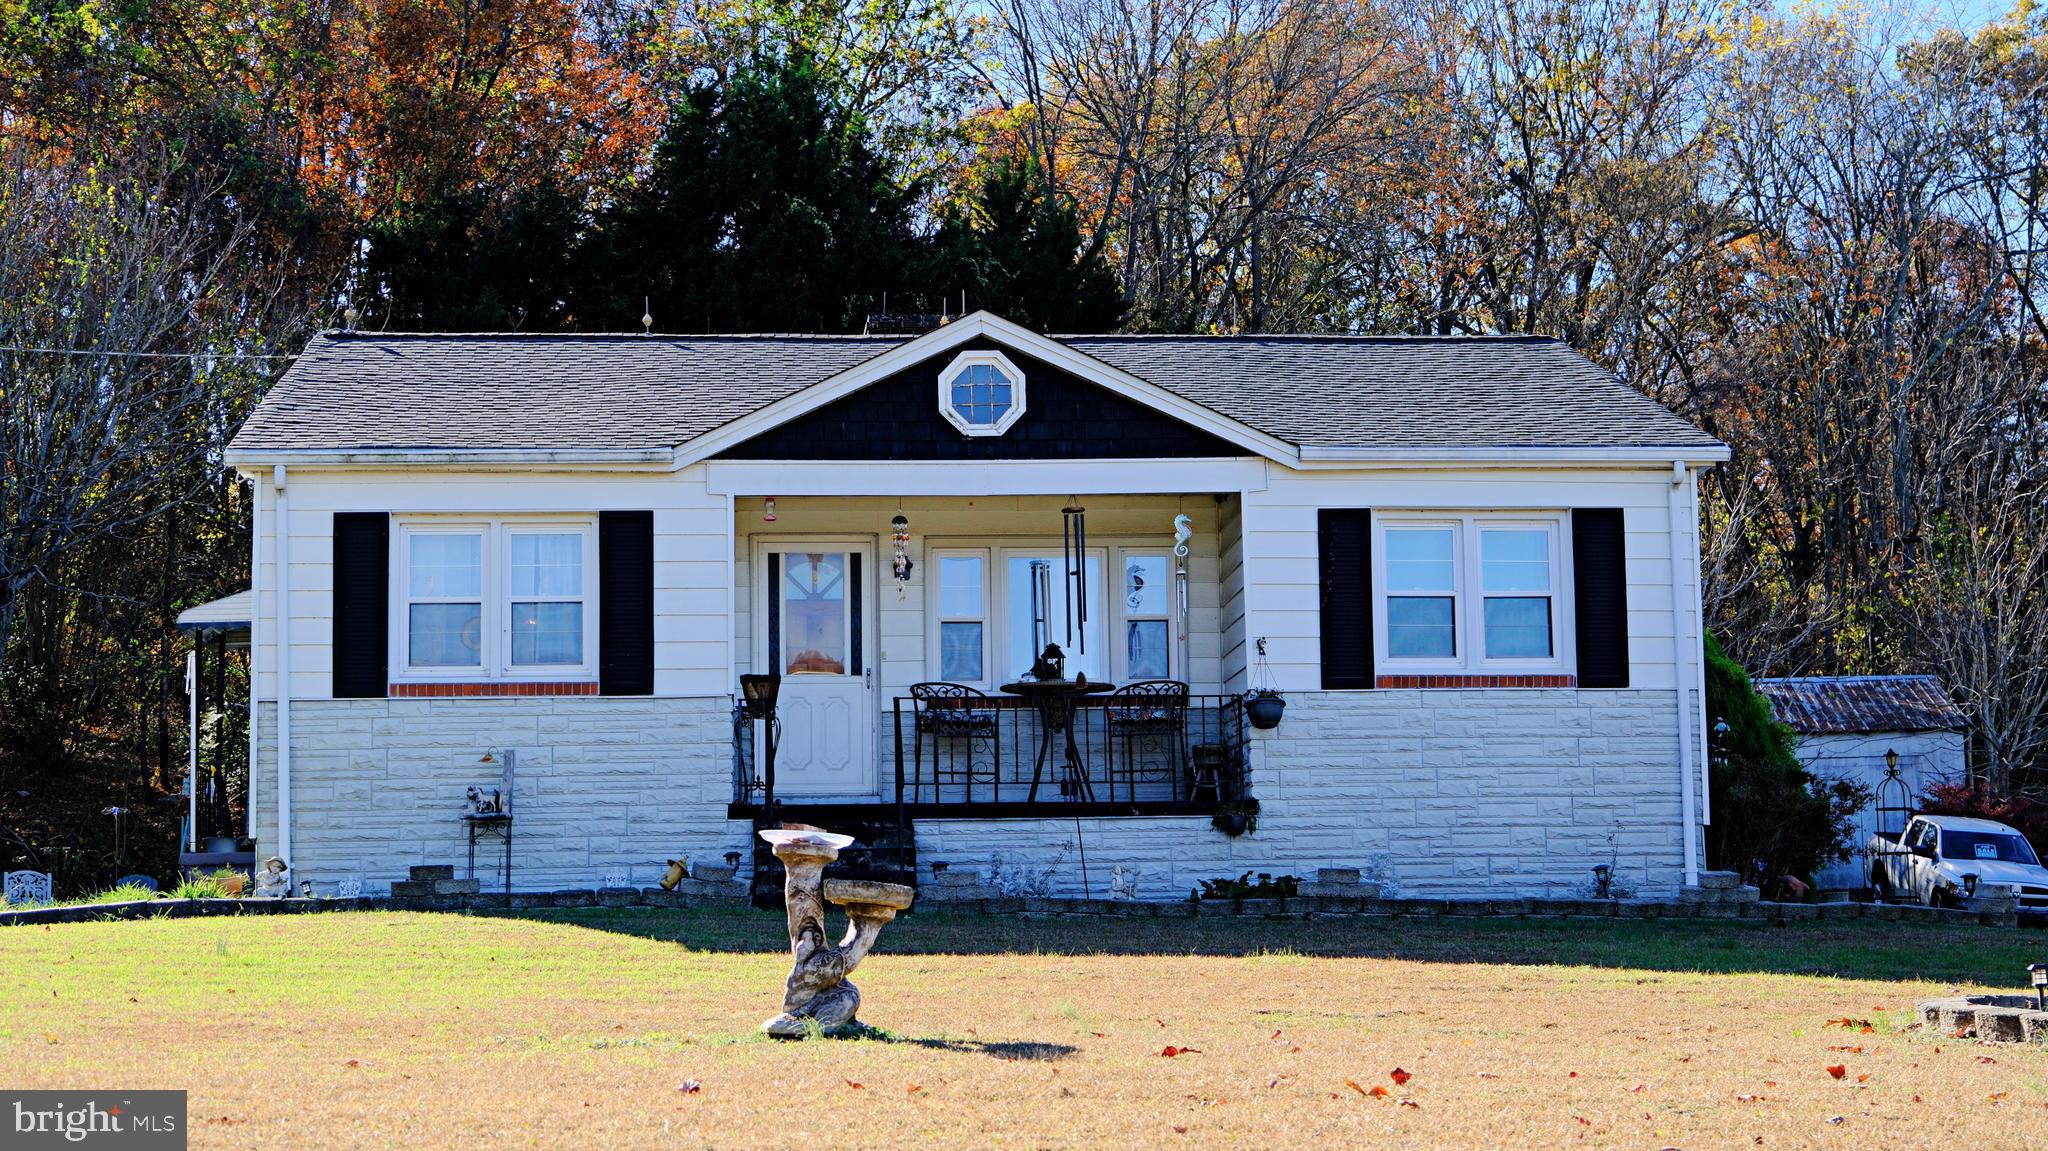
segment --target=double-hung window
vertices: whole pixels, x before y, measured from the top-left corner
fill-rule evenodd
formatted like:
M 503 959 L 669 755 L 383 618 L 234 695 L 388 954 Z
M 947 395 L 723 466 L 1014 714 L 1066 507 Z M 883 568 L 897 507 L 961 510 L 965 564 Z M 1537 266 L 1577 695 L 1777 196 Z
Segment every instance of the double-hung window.
M 1565 598 L 1561 570 L 1564 524 L 1562 515 L 1374 514 L 1376 657 L 1384 669 L 1395 672 L 1552 671 L 1566 667 Z
M 530 520 L 448 521 L 425 518 L 398 524 L 393 626 L 394 667 L 400 677 L 425 680 L 576 679 L 594 675 L 596 532 L 588 520 Z
M 927 664 L 935 679 L 991 688 L 1026 674 L 1048 642 L 1062 647 L 1068 675 L 1084 674 L 1092 680 L 1169 678 L 1174 675 L 1173 638 L 1177 600 L 1170 557 L 1161 551 L 1134 548 L 1089 548 L 1081 597 L 1074 596 L 1074 580 L 1056 543 L 1049 547 L 933 547 L 926 555 L 934 584 L 928 600 L 933 625 Z

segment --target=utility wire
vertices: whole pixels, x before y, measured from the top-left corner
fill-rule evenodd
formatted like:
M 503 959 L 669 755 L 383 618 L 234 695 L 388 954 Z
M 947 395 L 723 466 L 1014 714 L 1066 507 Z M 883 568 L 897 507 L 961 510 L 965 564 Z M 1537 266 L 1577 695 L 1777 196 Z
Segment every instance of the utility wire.
M 234 352 L 200 353 L 196 352 L 165 352 L 118 350 L 99 350 L 9 345 L 0 345 L 0 352 L 26 353 L 92 357 L 113 356 L 136 358 L 190 359 L 203 360 L 234 359 L 265 360 L 292 360 L 298 358 L 298 354 L 273 354 Z

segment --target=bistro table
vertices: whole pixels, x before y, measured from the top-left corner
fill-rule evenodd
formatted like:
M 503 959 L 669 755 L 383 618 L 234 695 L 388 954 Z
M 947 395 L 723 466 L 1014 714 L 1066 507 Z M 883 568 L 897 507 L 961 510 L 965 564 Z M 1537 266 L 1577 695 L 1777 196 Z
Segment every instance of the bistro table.
M 1061 789 L 1064 795 L 1091 802 L 1095 797 L 1073 732 L 1076 707 L 1082 697 L 1113 692 L 1116 685 L 1106 682 L 1062 680 L 1024 680 L 1002 685 L 1001 692 L 1029 700 L 1035 707 L 1040 723 L 1040 741 L 1027 802 L 1035 801 L 1044 768 L 1050 758 L 1055 737 L 1064 735 L 1065 751 Z

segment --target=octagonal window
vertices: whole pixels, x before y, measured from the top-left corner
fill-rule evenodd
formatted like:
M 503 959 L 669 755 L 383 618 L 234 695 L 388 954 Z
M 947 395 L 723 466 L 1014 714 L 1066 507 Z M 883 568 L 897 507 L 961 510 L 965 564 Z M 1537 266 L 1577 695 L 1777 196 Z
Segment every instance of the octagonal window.
M 969 352 L 957 357 L 940 376 L 939 401 L 942 413 L 957 429 L 970 436 L 1001 435 L 1022 415 L 1025 404 L 1024 377 L 1005 357 L 993 352 Z

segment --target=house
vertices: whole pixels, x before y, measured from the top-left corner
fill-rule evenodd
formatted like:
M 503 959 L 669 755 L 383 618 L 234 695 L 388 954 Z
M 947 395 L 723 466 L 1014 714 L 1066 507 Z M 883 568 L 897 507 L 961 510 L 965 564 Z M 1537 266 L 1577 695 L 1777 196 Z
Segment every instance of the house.
M 748 852 L 757 819 L 901 828 L 918 860 L 1024 876 L 1051 894 L 1104 893 L 1114 867 L 1138 874 L 1140 898 L 1176 898 L 1204 877 L 1364 866 L 1406 894 L 1576 892 L 1602 862 L 1643 894 L 1676 892 L 1699 868 L 1705 770 L 1695 477 L 1727 448 L 1553 340 L 1536 338 L 1049 336 L 976 312 L 919 336 L 323 335 L 314 339 L 233 440 L 227 458 L 255 492 L 251 834 L 321 889 L 348 879 L 375 893 L 413 864 L 465 862 L 464 792 L 497 788 L 505 751 L 516 752 L 514 887 L 540 889 L 651 882 L 667 858 Z M 1179 681 L 1185 696 L 1064 696 L 1013 686 L 1051 643 L 1065 652 L 1065 682 Z M 739 706 L 747 674 L 777 673 L 777 742 Z M 1248 726 L 1243 693 L 1272 687 L 1287 703 L 1277 728 Z M 1249 798 L 1260 801 L 1254 831 L 1234 838 L 1213 825 Z M 913 698 L 913 684 L 965 684 L 952 701 Z
M 1874 800 L 1856 815 L 1857 827 L 1850 841 L 1859 847 L 1857 857 L 1827 866 L 1814 876 L 1818 887 L 1828 890 L 1859 890 L 1868 886 L 1867 862 L 1860 849 L 1879 828 L 1897 833 L 1930 784 L 1967 781 L 1967 721 L 1937 677 L 1926 675 L 1758 678 L 1754 685 L 1769 702 L 1777 719 L 1790 727 L 1798 739 L 1795 754 L 1813 775 L 1827 781 L 1846 780 L 1870 789 Z M 1895 766 L 1899 781 L 1885 792 L 1886 773 Z

